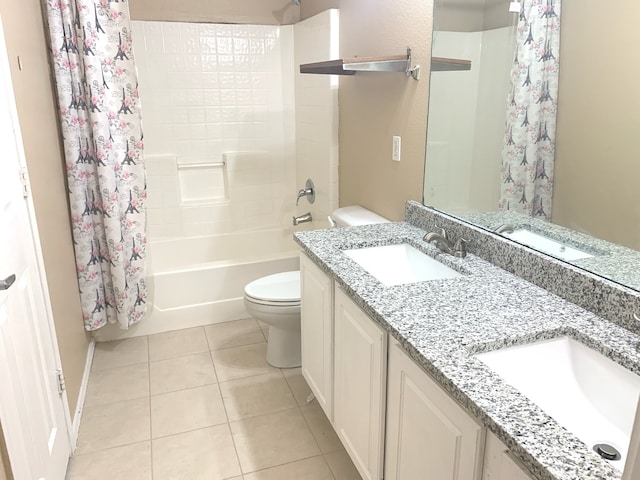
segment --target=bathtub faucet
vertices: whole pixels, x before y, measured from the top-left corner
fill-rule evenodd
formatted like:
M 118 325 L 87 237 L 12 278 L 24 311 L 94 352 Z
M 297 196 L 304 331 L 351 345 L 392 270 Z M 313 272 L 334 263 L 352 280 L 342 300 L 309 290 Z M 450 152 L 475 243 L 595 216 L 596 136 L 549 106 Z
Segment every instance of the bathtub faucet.
M 302 223 L 311 222 L 312 218 L 311 213 L 307 213 L 300 216 L 294 216 L 293 219 L 293 225 L 296 226 Z
M 312 179 L 307 179 L 304 189 L 300 189 L 297 196 L 296 202 L 296 206 L 298 206 L 299 202 L 302 197 L 307 197 L 309 203 L 313 204 L 315 200 L 315 188 Z

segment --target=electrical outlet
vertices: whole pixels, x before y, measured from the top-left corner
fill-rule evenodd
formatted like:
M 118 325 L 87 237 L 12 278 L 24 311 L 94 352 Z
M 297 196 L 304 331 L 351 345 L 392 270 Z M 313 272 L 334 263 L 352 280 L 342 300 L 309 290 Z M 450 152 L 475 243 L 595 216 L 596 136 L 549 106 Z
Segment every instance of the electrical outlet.
M 393 136 L 392 149 L 392 160 L 396 161 L 400 161 L 401 159 L 401 137 L 399 136 Z

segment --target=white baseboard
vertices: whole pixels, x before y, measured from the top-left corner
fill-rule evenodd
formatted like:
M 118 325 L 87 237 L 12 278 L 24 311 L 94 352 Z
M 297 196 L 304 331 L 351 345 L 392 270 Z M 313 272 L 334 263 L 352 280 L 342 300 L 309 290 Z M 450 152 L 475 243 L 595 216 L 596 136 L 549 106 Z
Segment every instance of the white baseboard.
M 91 338 L 89 343 L 83 376 L 79 391 L 72 427 L 72 451 L 75 452 L 82 416 L 89 378 L 91 370 L 95 349 L 95 339 Z

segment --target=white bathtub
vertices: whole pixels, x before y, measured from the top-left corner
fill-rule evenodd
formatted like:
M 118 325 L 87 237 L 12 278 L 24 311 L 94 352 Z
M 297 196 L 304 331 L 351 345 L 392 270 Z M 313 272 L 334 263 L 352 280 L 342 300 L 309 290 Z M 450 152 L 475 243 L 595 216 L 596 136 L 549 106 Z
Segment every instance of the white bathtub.
M 152 241 L 149 246 L 148 287 L 148 313 L 145 319 L 128 330 L 120 330 L 116 325 L 110 325 L 93 333 L 97 341 L 105 341 L 229 321 L 248 317 L 243 302 L 244 285 L 262 276 L 280 272 L 299 269 L 299 249 L 292 238 L 292 230 L 274 229 L 211 236 Z

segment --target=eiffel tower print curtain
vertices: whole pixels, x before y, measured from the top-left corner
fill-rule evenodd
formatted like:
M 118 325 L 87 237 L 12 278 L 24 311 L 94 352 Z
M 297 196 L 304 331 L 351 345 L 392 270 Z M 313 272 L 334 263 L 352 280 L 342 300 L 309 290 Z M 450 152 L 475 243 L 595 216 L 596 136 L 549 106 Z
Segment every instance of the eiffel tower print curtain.
M 502 159 L 502 178 L 500 200 L 500 209 L 512 210 L 531 216 L 550 219 L 552 202 L 558 82 L 559 72 L 560 22 L 561 0 L 521 0 L 521 7 L 517 29 L 515 56 L 511 71 L 511 90 L 508 101 Z
M 145 172 L 142 154 L 143 146 L 136 71 L 132 49 L 129 11 L 126 0 L 46 0 L 51 53 L 57 88 L 60 120 L 64 143 L 77 271 L 81 296 L 85 329 L 91 331 L 115 322 L 125 329 L 144 318 L 146 308 L 145 267 L 146 223 L 145 200 L 146 195 Z

